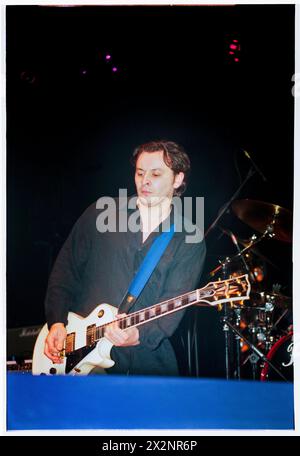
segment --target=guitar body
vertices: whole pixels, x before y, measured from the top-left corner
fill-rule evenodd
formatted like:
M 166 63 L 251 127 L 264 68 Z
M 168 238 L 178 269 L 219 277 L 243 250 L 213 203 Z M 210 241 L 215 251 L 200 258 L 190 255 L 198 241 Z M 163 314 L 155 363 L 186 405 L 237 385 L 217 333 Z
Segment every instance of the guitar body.
M 112 367 L 115 363 L 110 357 L 110 352 L 113 345 L 109 340 L 103 337 L 98 341 L 92 344 L 87 345 L 86 335 L 88 327 L 95 325 L 104 325 L 114 320 L 117 313 L 117 308 L 107 304 L 102 304 L 97 307 L 85 318 L 69 311 L 68 318 L 67 333 L 72 340 L 73 344 L 73 350 L 71 355 L 64 356 L 62 364 L 54 364 L 44 353 L 45 340 L 49 332 L 47 325 L 43 326 L 37 338 L 34 348 L 33 354 L 32 373 L 35 375 L 86 375 L 95 367 L 107 368 Z

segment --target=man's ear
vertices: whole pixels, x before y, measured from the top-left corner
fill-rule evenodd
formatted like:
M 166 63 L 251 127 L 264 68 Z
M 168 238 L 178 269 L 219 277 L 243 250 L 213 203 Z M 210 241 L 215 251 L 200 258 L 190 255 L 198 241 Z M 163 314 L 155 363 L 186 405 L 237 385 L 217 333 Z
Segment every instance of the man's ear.
M 173 186 L 175 190 L 176 189 L 180 187 L 181 186 L 184 179 L 184 173 L 182 172 L 179 173 L 175 175 Z

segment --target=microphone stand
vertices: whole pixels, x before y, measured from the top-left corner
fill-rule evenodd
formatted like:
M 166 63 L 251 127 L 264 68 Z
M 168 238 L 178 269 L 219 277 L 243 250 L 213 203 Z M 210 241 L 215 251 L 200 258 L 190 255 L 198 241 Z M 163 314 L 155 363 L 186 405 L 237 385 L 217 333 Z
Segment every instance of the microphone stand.
M 227 210 L 231 204 L 236 198 L 240 192 L 241 190 L 250 178 L 254 175 L 256 171 L 255 171 L 252 166 L 249 170 L 247 175 L 243 182 L 241 183 L 239 187 L 229 200 L 223 207 L 216 218 L 210 226 L 209 226 L 204 235 L 205 239 L 209 233 L 216 225 L 220 219 Z

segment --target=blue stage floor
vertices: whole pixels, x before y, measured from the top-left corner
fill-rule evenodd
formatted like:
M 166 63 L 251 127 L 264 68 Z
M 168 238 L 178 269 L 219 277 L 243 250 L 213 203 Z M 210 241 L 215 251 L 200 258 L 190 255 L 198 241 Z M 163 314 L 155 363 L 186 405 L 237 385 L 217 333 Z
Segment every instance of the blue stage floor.
M 246 429 L 294 429 L 293 385 L 289 383 L 202 379 L 150 377 L 96 376 L 79 377 L 63 376 L 59 377 L 33 376 L 29 374 L 9 373 L 7 377 L 7 402 L 8 430 L 50 430 L 73 429 Z

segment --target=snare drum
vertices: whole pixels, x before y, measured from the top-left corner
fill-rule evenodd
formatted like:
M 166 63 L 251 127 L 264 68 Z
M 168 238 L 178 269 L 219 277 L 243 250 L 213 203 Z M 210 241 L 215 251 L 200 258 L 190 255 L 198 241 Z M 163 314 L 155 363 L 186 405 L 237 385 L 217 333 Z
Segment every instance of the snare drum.
M 281 372 L 288 381 L 293 381 L 293 333 L 292 331 L 287 334 L 283 336 L 274 344 L 270 350 L 267 355 L 267 359 Z M 260 379 L 261 381 L 272 380 L 282 381 L 282 379 L 272 368 L 269 364 L 265 362 L 262 368 Z

